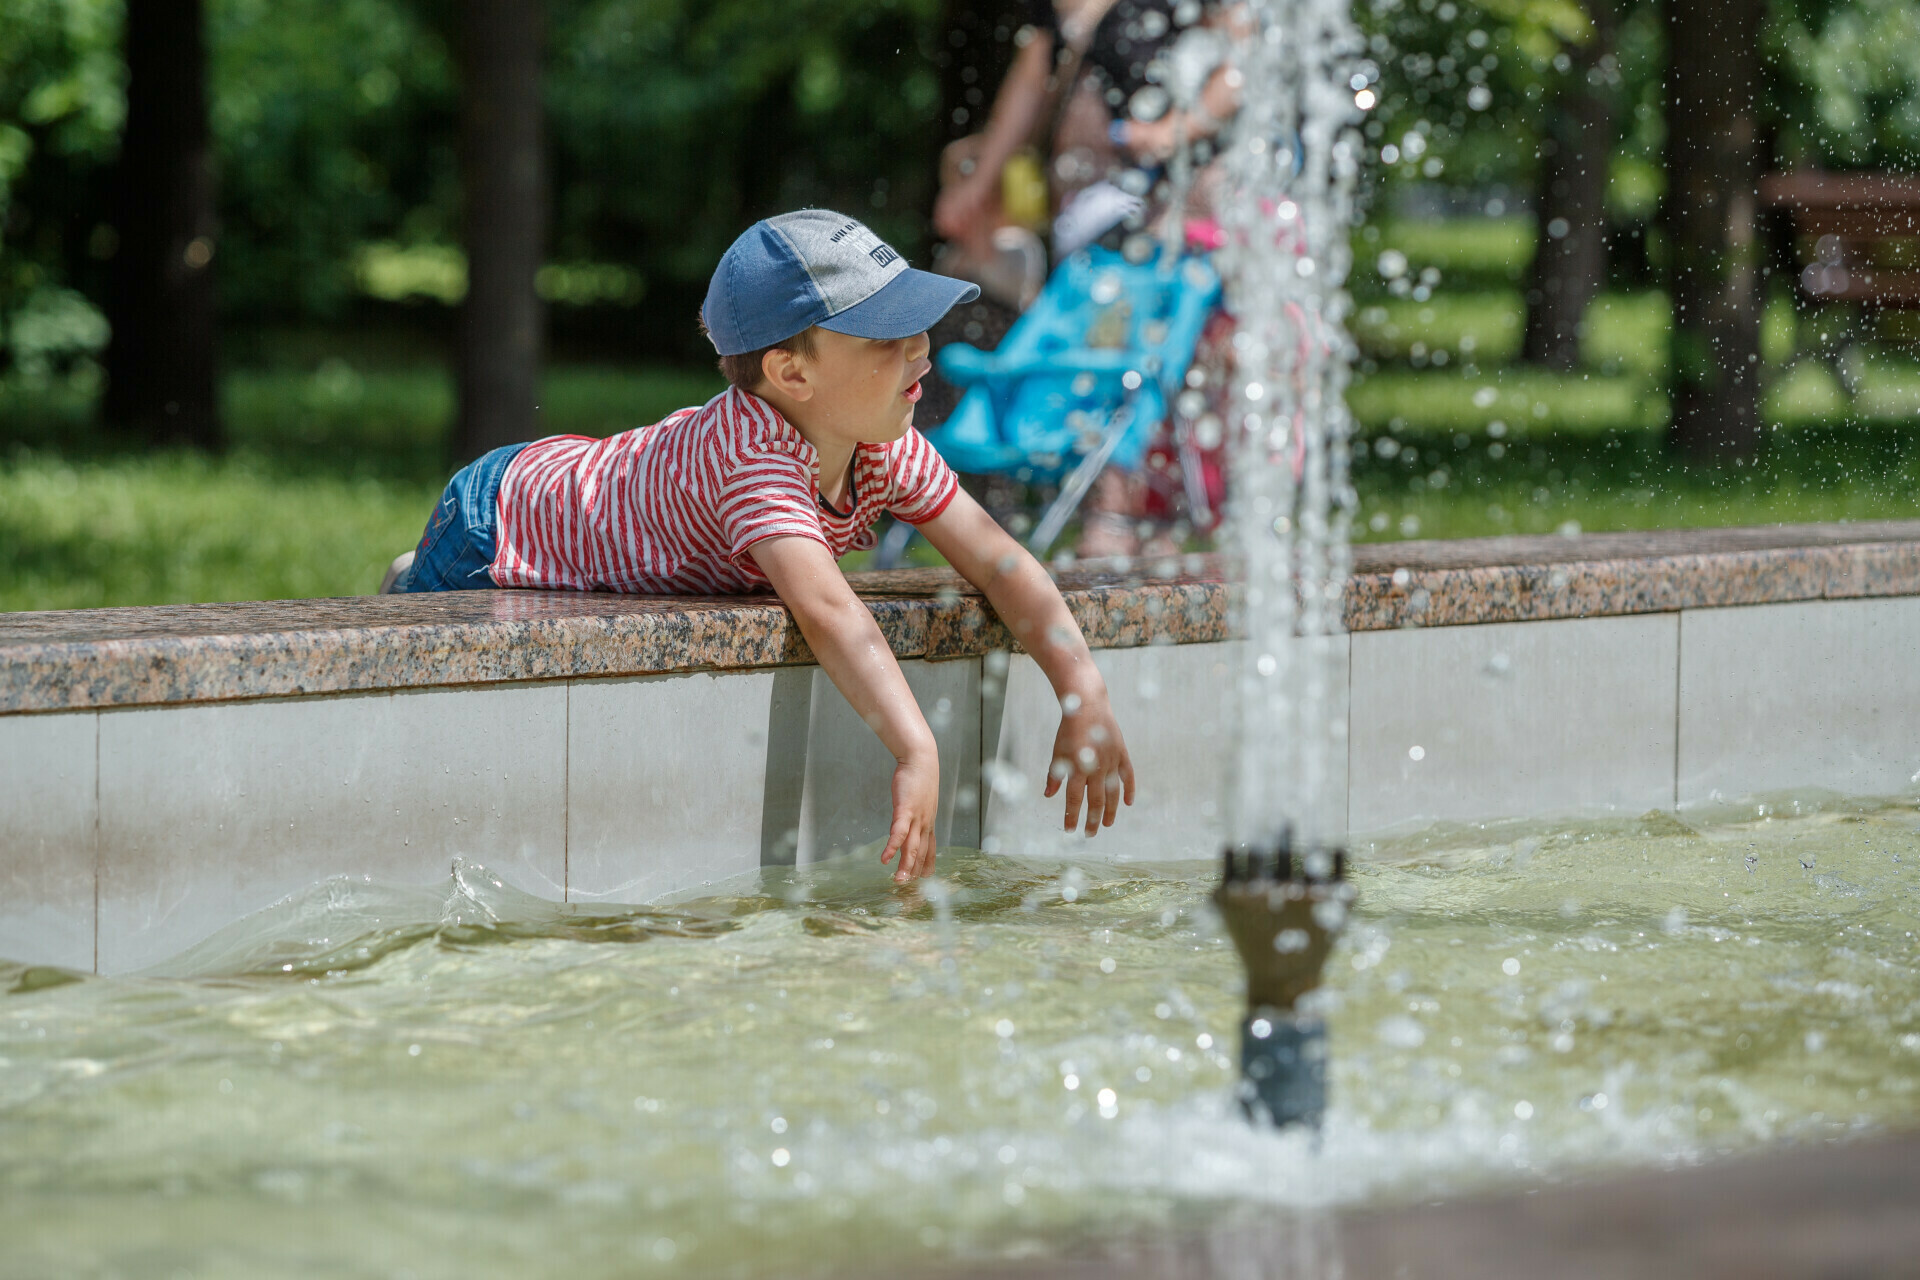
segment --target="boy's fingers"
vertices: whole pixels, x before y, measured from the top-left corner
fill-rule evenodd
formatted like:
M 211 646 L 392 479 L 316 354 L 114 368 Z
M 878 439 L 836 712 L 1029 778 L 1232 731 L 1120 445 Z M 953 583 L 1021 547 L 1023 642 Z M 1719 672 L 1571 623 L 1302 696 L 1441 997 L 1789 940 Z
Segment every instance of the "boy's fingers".
M 1085 785 L 1084 777 L 1076 773 L 1068 778 L 1066 784 L 1065 815 L 1064 830 L 1073 831 L 1078 824 Z
M 1122 778 L 1118 773 L 1108 774 L 1105 780 L 1105 810 L 1103 816 L 1102 825 L 1111 827 L 1114 823 L 1120 803 L 1123 787 Z
M 1135 788 L 1135 777 L 1133 768 L 1129 757 L 1123 753 L 1120 764 L 1120 773 L 1124 786 L 1124 803 L 1130 807 L 1134 802 Z
M 1050 766 L 1046 786 L 1042 796 L 1049 798 L 1056 794 L 1067 776 L 1068 762 L 1063 759 L 1055 759 Z
M 924 874 L 923 866 L 925 859 L 926 829 L 914 822 L 908 828 L 901 847 L 899 864 L 895 876 L 895 881 L 905 883 Z
M 883 865 L 892 862 L 896 855 L 900 856 L 904 865 L 906 855 L 907 841 L 911 831 L 911 821 L 905 818 L 896 821 L 890 829 L 887 842 L 880 859 Z
M 1086 835 L 1092 836 L 1097 834 L 1107 805 L 1107 798 L 1097 779 L 1088 779 L 1086 790 L 1087 806 L 1085 828 Z
M 931 875 L 935 851 L 933 834 L 930 828 L 918 827 L 914 832 L 902 856 L 902 865 L 897 878 L 904 881 Z

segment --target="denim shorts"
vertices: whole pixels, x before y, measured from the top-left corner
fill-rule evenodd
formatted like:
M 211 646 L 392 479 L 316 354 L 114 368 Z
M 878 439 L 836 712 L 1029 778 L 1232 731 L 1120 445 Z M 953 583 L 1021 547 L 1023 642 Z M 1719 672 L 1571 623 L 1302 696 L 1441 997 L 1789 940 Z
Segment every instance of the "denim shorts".
M 488 570 L 497 552 L 498 493 L 510 463 L 526 445 L 520 444 L 494 449 L 454 474 L 423 531 L 412 566 L 393 584 L 392 593 L 423 592 L 495 588 Z

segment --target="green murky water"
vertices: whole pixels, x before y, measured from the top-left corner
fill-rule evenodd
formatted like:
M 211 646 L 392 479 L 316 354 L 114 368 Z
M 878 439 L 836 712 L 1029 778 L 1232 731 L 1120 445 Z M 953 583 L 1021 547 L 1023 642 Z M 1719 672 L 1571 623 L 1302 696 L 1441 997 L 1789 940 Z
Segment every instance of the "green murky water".
M 436 893 L 331 882 L 230 930 L 156 976 L 44 986 L 55 975 L 0 966 L 0 1049 L 0 1276 L 883 1275 L 931 1260 L 1087 1249 L 1112 1236 L 1191 1226 L 1250 1203 L 1309 1206 L 1411 1198 L 1900 1127 L 1920 1121 L 1920 816 L 1906 806 L 1832 806 L 1790 817 L 1730 813 L 1691 829 L 1668 817 L 1574 831 L 1532 827 L 1436 833 L 1362 852 L 1356 917 L 1330 965 L 1335 1100 L 1321 1146 L 1248 1129 L 1232 1105 L 1236 966 L 1204 902 L 1211 866 L 1038 864 L 960 853 L 942 856 L 943 889 L 902 894 L 868 861 L 763 877 L 727 895 L 623 914 L 573 915 L 523 897 L 469 865 Z

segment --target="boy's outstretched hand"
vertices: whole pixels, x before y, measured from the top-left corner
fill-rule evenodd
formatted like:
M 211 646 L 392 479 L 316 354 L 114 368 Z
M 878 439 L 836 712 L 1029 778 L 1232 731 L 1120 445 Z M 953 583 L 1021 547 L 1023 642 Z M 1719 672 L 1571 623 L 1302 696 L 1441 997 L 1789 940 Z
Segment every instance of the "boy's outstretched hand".
M 897 762 L 892 781 L 892 801 L 893 817 L 881 862 L 887 864 L 898 858 L 893 880 L 903 883 L 918 877 L 932 874 L 937 850 L 935 827 L 939 798 L 939 772 L 937 756 L 921 759 L 910 756 Z
M 1084 802 L 1087 835 L 1113 823 L 1122 804 L 1134 803 L 1134 771 L 1110 705 L 1106 687 L 1078 625 L 1046 570 L 962 490 L 939 516 L 919 526 L 922 533 L 966 579 L 980 588 L 1018 641 L 1041 668 L 1061 701 L 1062 719 L 1053 750 L 1044 796 L 1053 797 L 1065 786 L 1065 829 L 1078 826 Z
M 1084 799 L 1086 835 L 1095 835 L 1101 826 L 1112 826 L 1122 802 L 1132 805 L 1135 785 L 1133 767 L 1103 689 L 1084 700 L 1071 692 L 1062 699 L 1062 721 L 1055 740 L 1045 795 L 1052 798 L 1064 785 L 1066 791 L 1064 829 L 1071 831 L 1078 825 Z

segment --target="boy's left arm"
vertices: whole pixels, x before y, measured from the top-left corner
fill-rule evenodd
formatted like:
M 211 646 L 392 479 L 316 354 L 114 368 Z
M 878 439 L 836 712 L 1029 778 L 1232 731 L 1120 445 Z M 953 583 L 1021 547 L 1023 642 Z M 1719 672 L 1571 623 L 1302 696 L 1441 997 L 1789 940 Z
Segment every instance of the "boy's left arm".
M 1082 633 L 1045 568 L 998 525 L 971 497 L 961 490 L 938 516 L 918 528 L 960 574 L 982 591 L 1014 636 L 1044 671 L 1061 703 L 1062 721 L 1055 741 L 1045 795 L 1052 796 L 1065 785 L 1065 829 L 1077 826 L 1084 798 L 1087 835 L 1113 823 L 1121 803 L 1134 803 L 1134 772 L 1101 676 Z

